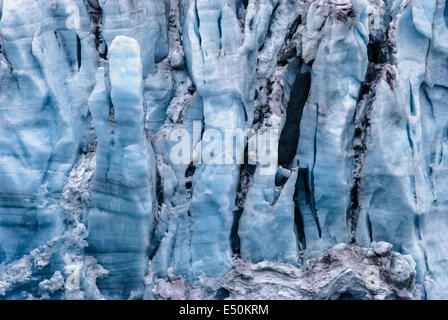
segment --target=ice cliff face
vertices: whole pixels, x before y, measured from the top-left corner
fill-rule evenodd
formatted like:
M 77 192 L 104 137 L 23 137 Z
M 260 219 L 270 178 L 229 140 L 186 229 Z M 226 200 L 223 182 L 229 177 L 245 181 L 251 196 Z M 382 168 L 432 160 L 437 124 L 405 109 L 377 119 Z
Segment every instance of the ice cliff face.
M 7 299 L 181 299 L 185 298 L 392 299 L 448 299 L 447 244 L 448 226 L 447 141 L 448 61 L 448 2 L 444 0 L 94 0 L 0 0 L 0 297 Z

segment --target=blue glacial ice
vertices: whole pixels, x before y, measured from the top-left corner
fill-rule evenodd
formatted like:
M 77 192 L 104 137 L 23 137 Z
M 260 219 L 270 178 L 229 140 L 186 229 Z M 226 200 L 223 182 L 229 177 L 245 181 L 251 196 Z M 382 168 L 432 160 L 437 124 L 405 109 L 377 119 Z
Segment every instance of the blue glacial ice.
M 243 298 L 336 299 L 347 297 L 374 299 L 448 299 L 447 233 L 448 229 L 447 139 L 448 119 L 448 1 L 442 0 L 67 0 L 0 0 L 0 299 L 160 299 Z M 325 276 L 314 278 L 309 268 Z
M 156 200 L 155 188 L 156 180 L 156 169 L 154 152 L 144 129 L 142 64 L 139 43 L 134 39 L 118 35 L 113 41 L 109 49 L 109 66 L 107 76 L 104 68 L 98 68 L 97 83 L 89 99 L 89 104 L 98 141 L 96 153 L 96 170 L 91 192 L 91 209 L 88 214 L 89 244 L 88 250 L 94 253 L 100 263 L 109 271 L 109 275 L 100 286 L 108 295 L 119 297 L 143 289 L 143 280 L 147 267 L 149 240 L 153 229 Z M 110 86 L 110 93 L 105 87 Z
M 361 85 L 364 80 L 368 61 L 367 57 L 368 33 L 366 1 L 346 2 L 335 6 L 334 10 L 325 12 L 326 8 L 315 2 L 311 4 L 308 14 L 304 47 L 303 54 L 307 61 L 313 61 L 310 94 L 303 110 L 300 132 L 298 154 L 299 167 L 304 173 L 304 187 L 299 192 L 310 192 L 309 199 L 305 205 L 300 207 L 303 217 L 307 248 L 311 254 L 342 242 L 350 241 L 348 237 L 346 212 L 350 205 L 350 192 L 353 182 L 353 169 L 352 142 L 354 134 L 353 120 L 355 115 L 358 95 Z M 348 24 L 343 21 L 347 11 L 352 12 L 354 21 Z

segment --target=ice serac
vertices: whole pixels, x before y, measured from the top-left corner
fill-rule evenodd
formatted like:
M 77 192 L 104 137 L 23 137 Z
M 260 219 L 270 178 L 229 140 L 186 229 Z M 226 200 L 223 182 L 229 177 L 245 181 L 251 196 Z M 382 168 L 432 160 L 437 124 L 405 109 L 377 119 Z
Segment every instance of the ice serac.
M 446 71 L 447 48 L 446 1 L 399 1 L 392 3 L 390 7 L 391 22 L 389 26 L 387 45 L 393 48 L 393 57 L 386 64 L 378 65 L 378 81 L 374 82 L 372 93 L 361 105 L 369 105 L 364 111 L 368 125 L 364 147 L 364 152 L 360 177 L 360 192 L 358 198 L 360 209 L 357 236 L 359 243 L 382 240 L 392 242 L 398 250 L 413 256 L 417 264 L 417 281 L 424 286 L 426 297 L 432 299 L 446 298 L 446 280 L 447 274 L 443 256 L 446 239 L 446 219 L 441 218 L 445 190 L 440 180 L 444 175 L 444 147 L 446 132 L 446 116 L 443 110 L 447 95 L 446 86 L 447 82 Z
M 79 149 L 87 145 L 88 129 L 86 100 L 94 83 L 92 77 L 96 68 L 96 54 L 93 37 L 90 33 L 90 21 L 84 2 L 74 0 L 61 3 L 20 0 L 22 1 L 2 1 L 0 28 L 2 44 L 0 63 L 1 67 L 0 132 L 0 261 L 8 263 L 30 253 L 34 249 L 59 236 L 64 227 L 62 223 L 61 209 L 59 205 L 60 198 L 68 173 L 78 157 Z M 79 7 L 77 25 L 73 27 L 65 22 L 71 17 L 67 8 L 71 6 Z
M 166 60 L 169 53 L 168 27 L 170 6 L 170 0 L 131 0 L 127 1 L 113 0 L 99 1 L 96 5 L 100 21 L 97 26 L 98 50 L 105 57 L 114 38 L 119 35 L 134 37 L 139 44 L 142 58 L 144 86 L 145 113 L 148 108 L 149 126 L 153 133 L 163 125 L 166 118 L 166 109 L 170 101 L 172 88 L 170 67 Z
M 422 149 L 419 143 L 422 133 L 419 123 L 421 116 L 419 92 L 425 73 L 425 62 L 429 40 L 423 33 L 428 24 L 432 26 L 432 13 L 416 14 L 425 7 L 427 12 L 432 6 L 430 1 L 423 3 L 415 1 L 401 9 L 391 7 L 391 13 L 394 19 L 389 31 L 390 40 L 395 48 L 396 67 L 387 63 L 377 66 L 379 76 L 373 88 L 373 96 L 366 99 L 365 103 L 370 104 L 365 111 L 368 127 L 360 179 L 360 190 L 358 201 L 360 209 L 357 236 L 359 242 L 365 244 L 371 241 L 387 241 L 395 244 L 398 249 L 413 256 L 417 263 L 418 277 L 421 283 L 425 273 L 425 253 L 422 249 L 420 225 L 422 221 L 421 215 L 428 209 L 428 189 L 421 156 Z M 390 212 L 398 212 L 392 216 Z
M 299 123 L 303 106 L 308 96 L 309 86 L 305 79 L 309 79 L 309 69 L 298 56 L 301 51 L 300 33 L 303 29 L 302 16 L 305 11 L 305 4 L 292 1 L 278 1 L 271 18 L 268 34 L 258 55 L 257 68 L 257 81 L 255 97 L 255 120 L 252 128 L 255 137 L 249 141 L 248 154 L 252 154 L 252 146 L 257 138 L 257 160 L 254 164 L 255 169 L 243 165 L 241 182 L 237 205 L 241 207 L 242 214 L 238 224 L 238 236 L 233 248 L 246 260 L 256 262 L 267 260 L 297 264 L 299 257 L 299 244 L 301 236 L 299 229 L 300 218 L 295 207 L 296 190 L 295 185 L 298 174 L 297 161 L 293 161 L 297 147 Z
M 170 271 L 177 275 L 181 275 L 190 281 L 192 273 L 190 261 L 191 253 L 190 241 L 191 235 L 191 216 L 189 212 L 191 198 L 192 178 L 195 172 L 193 164 L 193 152 L 192 148 L 185 148 L 183 156 L 187 161 L 177 162 L 171 158 L 171 154 L 176 150 L 174 147 L 179 137 L 190 137 L 187 141 L 181 142 L 194 146 L 199 142 L 202 125 L 202 102 L 198 94 L 190 95 L 185 89 L 185 101 L 173 101 L 168 110 L 179 108 L 178 112 L 183 112 L 183 123 L 168 123 L 162 128 L 160 133 L 163 139 L 159 136 L 154 150 L 158 155 L 158 164 L 163 192 L 163 202 L 158 217 L 158 224 L 152 242 L 154 250 L 154 256 L 151 262 L 152 271 L 159 277 L 167 277 Z M 176 118 L 175 113 L 170 116 Z
M 447 47 L 442 44 L 447 31 L 444 23 L 445 1 L 413 1 L 394 3 L 391 7 L 392 21 L 389 32 L 389 43 L 395 50 L 393 62 L 395 67 L 385 65 L 379 68 L 381 74 L 379 83 L 375 87 L 371 107 L 368 113 L 369 128 L 365 155 L 361 172 L 361 193 L 359 199 L 361 211 L 357 235 L 361 243 L 369 237 L 374 241 L 385 240 L 394 243 L 398 249 L 413 256 L 417 263 L 417 281 L 425 286 L 425 293 L 428 298 L 444 298 L 446 272 L 440 259 L 445 236 L 446 223 L 440 216 L 440 208 L 442 202 L 439 198 L 443 193 L 438 177 L 443 171 L 443 145 L 446 122 L 441 107 L 443 103 L 441 99 L 446 95 L 446 77 L 442 71 L 446 66 Z M 437 72 L 432 66 L 438 65 Z
M 409 135 L 409 110 L 405 101 L 404 90 L 396 79 L 396 69 L 390 66 L 382 70 L 381 78 L 375 89 L 376 97 L 369 113 L 369 136 L 360 177 L 361 181 L 361 190 L 359 195 L 360 211 L 357 234 L 358 242 L 368 244 L 372 241 L 388 241 L 394 243 L 400 251 L 412 254 L 419 264 L 418 266 L 420 273 L 424 264 L 424 257 L 419 245 L 419 234 L 414 225 L 418 222 L 415 187 L 413 172 L 412 146 Z M 391 215 L 390 211 L 398 213 Z
M 254 262 L 269 261 L 275 261 L 289 263 L 293 265 L 298 264 L 298 255 L 299 251 L 296 230 L 296 226 L 294 220 L 294 205 L 293 196 L 295 189 L 295 183 L 297 179 L 297 168 L 285 176 L 288 180 L 282 190 L 278 190 L 275 185 L 275 174 L 262 174 L 262 168 L 258 168 L 254 177 L 254 182 L 249 191 L 246 199 L 244 211 L 239 223 L 238 233 L 240 238 L 241 256 L 245 260 Z
M 253 117 L 253 108 L 251 100 L 257 51 L 262 43 L 267 31 L 274 3 L 270 1 L 249 1 L 245 21 L 244 32 L 240 29 L 236 5 L 224 0 L 215 1 L 191 0 L 186 19 L 184 48 L 189 73 L 203 101 L 204 128 L 210 136 L 202 136 L 202 156 L 209 158 L 208 162 L 199 165 L 193 179 L 193 193 L 190 211 L 191 217 L 191 265 L 194 278 L 207 277 L 218 279 L 224 276 L 232 267 L 232 252 L 230 238 L 239 177 L 240 158 L 244 145 L 239 142 L 233 147 L 237 152 L 222 149 L 212 154 L 210 147 L 219 136 L 225 136 L 226 131 L 236 135 L 238 131 L 245 132 L 251 125 Z
M 143 78 L 156 71 L 156 64 L 165 58 L 168 54 L 169 49 L 166 29 L 167 31 L 169 1 L 151 0 L 128 0 L 124 1 L 118 0 L 108 0 L 106 1 L 98 1 L 102 14 L 101 35 L 104 40 L 107 47 L 109 47 L 116 36 L 121 35 L 132 37 L 139 43 L 141 50 L 143 73 Z
M 303 55 L 306 63 L 312 63 L 312 78 L 310 95 L 302 115 L 298 152 L 298 159 L 300 163 L 300 170 L 305 174 L 298 192 L 307 195 L 307 202 L 299 201 L 301 214 L 303 218 L 307 250 L 311 254 L 320 252 L 324 248 L 349 240 L 346 213 L 351 204 L 351 192 L 353 166 L 352 145 L 354 133 L 353 121 L 357 103 L 358 94 L 367 69 L 367 45 L 369 37 L 367 23 L 367 1 L 359 0 L 321 3 L 317 1 L 312 3 L 308 12 L 305 36 L 303 40 Z
M 420 145 L 423 151 L 425 162 L 425 173 L 430 181 L 428 189 L 432 191 L 429 197 L 429 209 L 423 217 L 420 230 L 426 257 L 428 272 L 426 287 L 427 297 L 431 299 L 447 299 L 448 285 L 447 261 L 445 255 L 446 250 L 448 222 L 446 218 L 447 202 L 447 188 L 445 184 L 447 173 L 447 141 L 448 115 L 446 109 L 448 98 L 448 75 L 446 71 L 448 67 L 448 2 L 437 0 L 435 6 L 430 44 L 426 61 L 426 72 L 424 82 L 420 88 L 421 114 L 422 140 Z
M 100 290 L 110 297 L 127 297 L 131 294 L 142 294 L 148 259 L 149 242 L 154 222 L 156 173 L 153 149 L 147 138 L 144 127 L 142 66 L 139 46 L 137 40 L 124 36 L 116 36 L 109 49 L 109 65 L 108 73 L 101 67 L 97 74 L 97 84 L 89 100 L 98 140 L 98 147 L 96 157 L 96 170 L 92 188 L 92 208 L 89 213 L 88 220 L 89 235 L 88 240 L 89 245 L 88 249 L 109 272 L 109 276 L 98 283 Z M 110 96 L 106 88 L 110 84 Z

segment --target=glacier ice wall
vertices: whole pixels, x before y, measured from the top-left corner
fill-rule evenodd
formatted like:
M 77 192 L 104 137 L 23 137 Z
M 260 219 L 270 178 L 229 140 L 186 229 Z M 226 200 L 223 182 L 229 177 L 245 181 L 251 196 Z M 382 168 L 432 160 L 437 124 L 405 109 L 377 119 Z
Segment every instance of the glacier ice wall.
M 156 171 L 154 152 L 144 130 L 143 93 L 142 67 L 139 43 L 134 39 L 118 35 L 113 41 L 109 49 L 109 61 L 108 76 L 103 68 L 98 69 L 96 85 L 89 100 L 89 104 L 98 141 L 96 152 L 96 170 L 91 192 L 91 209 L 88 214 L 89 242 L 89 250 L 97 257 L 99 262 L 109 271 L 109 276 L 104 281 L 104 289 L 111 295 L 116 294 L 118 298 L 124 293 L 128 294 L 138 289 L 143 290 L 143 280 L 147 266 L 149 241 L 153 228 L 156 199 L 155 189 Z M 106 87 L 106 82 L 110 87 L 110 95 Z
M 303 48 L 305 62 L 313 61 L 310 94 L 304 108 L 301 123 L 298 152 L 299 167 L 305 174 L 305 183 L 310 189 L 310 202 L 299 208 L 303 216 L 312 215 L 314 219 L 305 217 L 304 231 L 307 236 L 307 249 L 311 252 L 318 252 L 335 244 L 348 241 L 346 214 L 347 209 L 350 205 L 350 189 L 353 182 L 353 171 L 352 142 L 354 133 L 353 120 L 356 108 L 358 95 L 367 70 L 368 20 L 366 1 L 353 1 L 335 5 L 335 10 L 326 10 L 317 2 L 313 2 L 309 8 Z M 346 23 L 348 11 L 353 15 L 353 23 Z
M 53 299 L 260 298 L 333 299 L 448 298 L 448 278 L 445 247 L 448 224 L 445 200 L 448 187 L 446 180 L 448 73 L 448 2 L 442 0 L 96 0 L 0 0 L 0 297 L 4 299 Z M 310 282 L 308 267 L 323 275 L 321 281 Z M 364 282 L 375 272 L 381 273 L 372 286 Z

